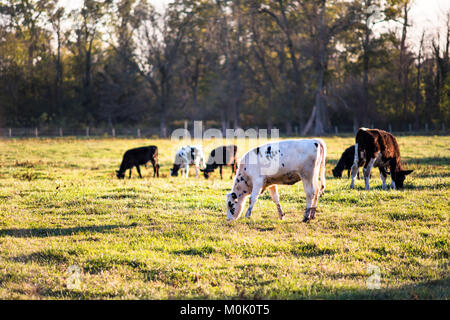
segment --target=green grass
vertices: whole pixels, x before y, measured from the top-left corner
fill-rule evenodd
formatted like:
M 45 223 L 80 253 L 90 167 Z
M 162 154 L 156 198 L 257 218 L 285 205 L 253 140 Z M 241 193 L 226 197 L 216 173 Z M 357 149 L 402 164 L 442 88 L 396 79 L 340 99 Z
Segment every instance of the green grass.
M 351 137 L 325 137 L 328 148 L 326 193 L 320 200 L 316 220 L 306 224 L 301 222 L 305 206 L 305 197 L 301 183 L 280 187 L 281 204 L 286 214 L 285 220 L 279 222 L 276 208 L 267 193 L 259 198 L 250 220 L 243 218 L 230 223 L 225 220 L 225 195 L 231 187 L 230 171 L 227 167 L 222 182 L 216 171 L 209 180 L 192 178 L 187 179 L 167 177 L 176 146 L 168 140 L 94 139 L 22 139 L 0 140 L 0 299 L 317 299 L 448 299 L 450 295 L 449 265 L 450 137 L 410 136 L 398 138 L 403 159 L 407 168 L 416 170 L 406 179 L 404 191 L 382 190 L 378 170 L 372 171 L 371 190 L 365 192 L 362 180 L 357 181 L 355 190 L 350 190 L 348 178 L 334 179 L 330 172 L 343 150 L 354 141 Z M 144 179 L 138 179 L 135 170 L 132 178 L 119 181 L 115 176 L 125 149 L 154 143 L 160 147 L 161 178 L 152 178 L 152 167 L 143 168 Z M 381 288 L 370 290 L 365 283 L 369 279 L 368 267 L 377 266 L 381 273 Z M 73 265 L 79 266 L 82 272 L 80 288 L 70 288 L 68 268 Z M 221 142 L 209 141 L 203 146 L 207 153 Z M 240 140 L 239 156 L 252 146 Z

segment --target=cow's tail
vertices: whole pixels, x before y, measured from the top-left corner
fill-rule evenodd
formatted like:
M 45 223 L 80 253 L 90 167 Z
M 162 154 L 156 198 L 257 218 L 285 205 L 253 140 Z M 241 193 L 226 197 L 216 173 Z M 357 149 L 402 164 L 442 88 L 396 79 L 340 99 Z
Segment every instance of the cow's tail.
M 319 152 L 320 158 L 319 156 L 320 162 L 320 178 L 321 184 L 320 193 L 323 194 L 325 190 L 326 183 L 325 172 L 326 158 L 327 154 L 327 150 L 325 142 L 323 140 L 319 140 Z

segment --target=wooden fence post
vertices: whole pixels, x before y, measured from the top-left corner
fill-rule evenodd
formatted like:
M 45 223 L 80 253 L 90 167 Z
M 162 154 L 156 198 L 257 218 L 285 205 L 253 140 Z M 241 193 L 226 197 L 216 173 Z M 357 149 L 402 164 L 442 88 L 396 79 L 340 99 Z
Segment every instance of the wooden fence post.
M 36 126 L 35 131 L 35 137 L 38 138 L 39 134 L 38 132 L 38 128 Z
M 12 135 L 12 128 L 9 128 L 9 136 L 11 139 Z
M 112 128 L 112 136 L 115 137 L 116 135 L 115 128 Z
M 137 130 L 137 137 L 140 138 L 141 138 L 141 131 L 139 127 Z
M 388 130 L 391 134 L 392 132 L 392 126 L 390 123 L 388 126 Z
M 89 137 L 89 127 L 87 127 L 86 130 L 86 137 Z
M 59 131 L 60 138 L 61 137 L 63 137 L 63 130 L 60 126 Z
M 338 135 L 338 126 L 336 126 L 334 127 L 335 131 L 335 134 Z
M 428 132 L 428 123 L 426 123 L 425 126 L 425 131 Z

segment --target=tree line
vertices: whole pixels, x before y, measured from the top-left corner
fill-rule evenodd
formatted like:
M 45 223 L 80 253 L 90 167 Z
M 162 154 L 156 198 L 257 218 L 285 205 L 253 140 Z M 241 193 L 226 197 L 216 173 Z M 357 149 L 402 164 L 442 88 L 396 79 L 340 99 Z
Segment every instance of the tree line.
M 450 117 L 449 39 L 450 35 L 450 11 L 447 16 L 445 33 L 425 29 L 419 42 L 412 46 L 408 40 L 411 25 L 410 10 L 415 3 L 410 0 L 177 0 L 170 2 L 162 12 L 155 9 L 149 0 L 84 0 L 80 9 L 68 10 L 57 0 L 0 0 L 0 126 L 24 127 L 45 126 L 66 127 L 116 127 L 125 126 L 160 127 L 160 136 L 167 136 L 169 128 L 182 127 L 186 120 L 201 120 L 208 126 L 222 128 L 277 127 L 287 134 L 293 133 L 321 135 L 334 131 L 334 126 L 352 129 L 362 126 L 394 127 L 405 130 L 412 124 L 415 129 L 428 125 L 432 128 L 448 124 Z M 397 28 L 376 29 L 382 23 L 390 23 Z

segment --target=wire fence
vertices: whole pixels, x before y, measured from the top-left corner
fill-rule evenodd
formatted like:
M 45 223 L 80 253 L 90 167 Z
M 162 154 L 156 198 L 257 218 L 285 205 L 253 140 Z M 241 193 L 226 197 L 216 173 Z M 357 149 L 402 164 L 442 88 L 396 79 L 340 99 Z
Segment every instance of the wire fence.
M 61 128 L 63 127 L 55 128 L 36 128 L 0 128 L 0 137 L 9 138 L 17 138 L 62 137 L 122 137 L 138 138 L 151 137 L 159 137 L 159 128 L 96 128 L 92 127 L 80 128 Z
M 144 128 L 101 128 L 89 127 L 83 128 L 43 127 L 36 128 L 0 128 L 0 137 L 5 138 L 42 138 L 61 137 L 94 138 L 112 138 L 116 137 L 125 138 L 160 138 L 160 128 L 142 127 Z M 405 134 L 449 134 L 446 127 L 443 122 L 440 126 L 436 125 L 430 126 L 426 123 L 422 128 L 416 129 L 412 124 L 408 124 L 397 127 L 391 125 L 383 126 L 378 126 L 370 125 L 370 128 L 374 128 L 383 129 L 390 132 Z M 338 135 L 353 134 L 359 129 L 351 126 L 333 126 L 327 135 Z M 297 127 L 293 127 L 292 130 L 287 131 L 279 128 L 279 136 L 287 136 L 296 137 L 301 136 L 301 130 Z M 185 127 L 193 137 L 194 133 L 192 129 L 188 129 L 186 125 Z M 172 130 L 168 128 L 166 136 L 170 137 Z M 252 128 L 258 131 L 260 128 Z

